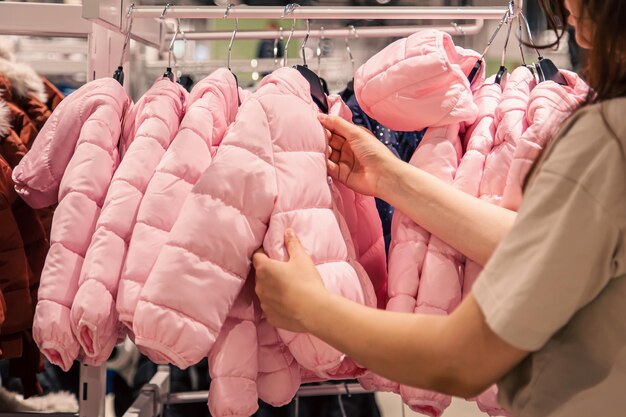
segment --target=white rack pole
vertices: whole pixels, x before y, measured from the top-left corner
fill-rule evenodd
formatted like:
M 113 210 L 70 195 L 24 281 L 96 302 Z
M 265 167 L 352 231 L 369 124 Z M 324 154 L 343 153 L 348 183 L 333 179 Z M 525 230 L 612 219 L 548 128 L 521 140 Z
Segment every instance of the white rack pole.
M 8 2 L 0 2 L 0 33 L 14 35 L 69 37 L 85 38 L 92 31 L 92 24 L 81 17 L 82 5 L 66 4 L 55 4 Z
M 337 7 L 303 6 L 298 8 L 284 18 L 311 19 L 334 19 L 345 20 L 368 19 L 401 20 L 418 20 L 422 19 L 441 20 L 476 19 L 501 19 L 505 8 L 499 7 L 434 7 L 430 6 L 418 7 L 407 7 L 403 6 L 393 7 L 382 6 L 368 7 Z M 204 19 L 220 19 L 224 17 L 225 8 L 217 6 L 175 6 L 167 10 L 167 18 Z M 240 6 L 231 8 L 228 18 L 251 19 L 280 19 L 284 14 L 284 8 L 275 6 L 256 6 L 250 7 Z M 133 13 L 135 19 L 158 19 L 163 11 L 163 6 L 137 6 Z
M 433 29 L 443 31 L 455 35 L 474 35 L 480 32 L 484 26 L 484 20 L 480 19 L 476 23 L 471 25 L 411 26 L 399 26 L 365 27 L 357 28 L 358 38 L 406 37 L 420 30 L 429 29 Z M 310 30 L 310 38 L 318 38 L 322 36 L 327 39 L 346 38 L 353 38 L 354 32 L 349 28 L 339 28 L 335 29 Z M 185 39 L 197 41 L 202 40 L 228 40 L 232 35 L 232 31 L 216 31 L 212 32 L 185 32 Z M 239 30 L 236 35 L 236 40 L 249 39 L 271 39 L 277 36 L 277 30 Z M 292 37 L 295 38 L 304 38 L 306 34 L 306 30 L 295 30 Z M 174 35 L 170 32 L 169 37 Z

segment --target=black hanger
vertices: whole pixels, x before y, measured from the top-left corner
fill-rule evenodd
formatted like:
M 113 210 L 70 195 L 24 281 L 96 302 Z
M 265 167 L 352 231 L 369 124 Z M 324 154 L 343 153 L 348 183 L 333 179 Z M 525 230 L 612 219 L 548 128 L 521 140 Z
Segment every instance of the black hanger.
M 327 89 L 324 88 L 324 83 L 322 79 L 305 65 L 297 65 L 292 68 L 297 70 L 309 83 L 311 92 L 311 96 L 314 102 L 315 102 L 322 112 L 327 114 L 329 110 L 327 101 L 327 97 L 326 93 Z
M 567 81 L 553 62 L 552 60 L 543 57 L 539 57 L 538 61 L 535 65 L 536 71 L 539 78 L 539 82 L 548 81 L 552 81 L 558 84 L 566 86 L 568 85 Z
M 179 78 L 178 83 L 189 92 L 190 92 L 195 82 L 192 76 L 188 74 L 184 74 Z

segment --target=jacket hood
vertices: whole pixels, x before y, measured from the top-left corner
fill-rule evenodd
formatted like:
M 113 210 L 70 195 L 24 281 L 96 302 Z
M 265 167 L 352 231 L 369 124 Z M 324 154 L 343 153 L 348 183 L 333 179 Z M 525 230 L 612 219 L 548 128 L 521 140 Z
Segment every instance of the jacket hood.
M 6 103 L 0 98 L 0 137 L 4 137 L 8 134 L 12 127 L 11 122 L 10 111 Z
M 4 75 L 8 79 L 11 84 L 14 96 L 21 97 L 26 97 L 31 94 L 44 103 L 47 103 L 47 95 L 45 92 L 45 87 L 43 82 L 36 72 L 32 68 L 25 64 L 8 61 L 9 60 L 0 57 L 0 75 Z
M 471 87 L 467 77 L 481 55 L 477 52 L 455 46 L 450 35 L 437 30 L 424 30 L 393 43 L 374 56 L 358 69 L 355 75 L 354 85 L 357 101 L 366 114 L 391 129 L 402 131 L 415 131 L 430 127 L 438 127 L 461 122 L 473 122 L 477 115 L 478 110 L 473 100 Z M 473 84 L 481 85 L 485 75 L 481 72 Z

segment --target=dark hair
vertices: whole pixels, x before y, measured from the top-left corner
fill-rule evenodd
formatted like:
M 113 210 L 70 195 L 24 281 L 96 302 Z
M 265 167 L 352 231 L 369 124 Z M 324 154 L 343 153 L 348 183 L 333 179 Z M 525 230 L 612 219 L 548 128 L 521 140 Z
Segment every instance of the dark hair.
M 593 48 L 587 52 L 587 64 L 585 70 L 586 79 L 597 95 L 597 100 L 604 100 L 619 97 L 626 96 L 626 24 L 626 1 L 620 0 L 575 0 L 580 2 L 580 21 L 588 20 L 592 23 L 593 31 L 589 40 Z M 557 40 L 551 44 L 542 46 L 547 47 L 558 45 L 566 30 L 568 13 L 562 0 L 538 0 L 546 16 L 548 25 L 557 35 Z

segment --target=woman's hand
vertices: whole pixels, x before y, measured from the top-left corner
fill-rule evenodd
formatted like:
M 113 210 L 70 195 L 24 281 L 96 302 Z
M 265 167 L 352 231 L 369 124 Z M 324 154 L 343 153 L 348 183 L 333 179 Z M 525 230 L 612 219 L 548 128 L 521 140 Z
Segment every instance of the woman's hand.
M 307 332 L 306 319 L 313 315 L 309 312 L 315 310 L 314 302 L 324 297 L 327 293 L 320 276 L 310 256 L 305 250 L 292 230 L 288 229 L 285 234 L 285 246 L 289 255 L 289 262 L 282 262 L 270 259 L 260 248 L 253 256 L 253 264 L 256 271 L 256 291 L 261 303 L 261 307 L 270 323 L 277 327 L 297 332 Z
M 352 124 L 339 117 L 320 114 L 318 118 L 325 129 L 328 142 L 328 171 L 331 176 L 340 181 L 358 193 L 373 196 L 380 196 L 381 178 L 385 175 L 389 175 L 393 164 L 399 162 L 390 151 L 367 130 Z

